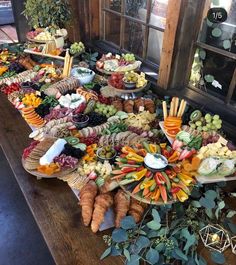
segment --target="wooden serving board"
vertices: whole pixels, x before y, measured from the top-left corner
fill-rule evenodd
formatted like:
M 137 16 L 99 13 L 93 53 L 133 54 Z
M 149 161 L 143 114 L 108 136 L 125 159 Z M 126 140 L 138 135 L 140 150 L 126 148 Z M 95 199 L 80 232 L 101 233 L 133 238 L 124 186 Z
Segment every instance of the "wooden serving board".
M 65 57 L 55 55 L 47 54 L 40 52 L 36 52 L 29 49 L 25 49 L 24 52 L 30 54 L 36 55 L 44 57 L 47 57 L 55 59 L 62 60 L 64 61 L 65 59 Z
M 56 173 L 52 175 L 48 175 L 41 173 L 36 170 L 32 170 L 32 171 L 25 168 L 25 162 L 23 158 L 22 159 L 22 165 L 25 170 L 32 175 L 36 176 L 38 178 L 36 179 L 49 178 L 62 178 L 62 177 L 67 175 L 71 173 L 78 168 L 77 167 L 77 166 L 71 169 L 61 170 L 61 171 Z
M 219 176 L 215 175 L 217 176 L 196 176 L 196 178 L 199 183 L 206 184 L 211 183 L 224 182 L 236 180 L 236 175 L 233 175 L 224 177 L 217 175 Z

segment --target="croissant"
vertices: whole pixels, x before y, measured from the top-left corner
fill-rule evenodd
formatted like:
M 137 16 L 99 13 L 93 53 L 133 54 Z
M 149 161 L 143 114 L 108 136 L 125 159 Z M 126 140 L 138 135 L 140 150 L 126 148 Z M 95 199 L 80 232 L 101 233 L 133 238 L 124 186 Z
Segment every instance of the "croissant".
M 123 104 L 121 100 L 119 99 L 115 100 L 112 102 L 112 104 L 118 111 L 122 111 L 123 109 Z
M 94 210 L 92 218 L 91 228 L 94 233 L 96 233 L 99 229 L 100 226 L 104 220 L 104 217 L 107 210 L 112 206 L 113 202 L 113 198 L 112 193 L 108 193 L 104 194 L 101 194 L 96 197 L 94 206 Z
M 97 194 L 98 189 L 96 183 L 92 181 L 90 181 L 81 189 L 80 194 L 80 204 L 82 208 L 82 215 L 83 221 L 85 226 L 88 226 L 91 220 L 93 211 L 94 201 Z
M 133 216 L 134 219 L 136 223 L 139 223 L 141 220 L 143 216 L 146 206 L 146 204 L 140 202 L 132 198 L 131 201 L 129 211 L 129 215 Z
M 155 104 L 153 100 L 148 98 L 146 99 L 145 100 L 144 105 L 145 109 L 151 113 L 154 113 L 155 111 Z
M 129 209 L 130 203 L 130 198 L 124 191 L 120 189 L 116 194 L 114 198 L 115 210 L 116 215 L 115 218 L 115 225 L 117 228 L 120 227 L 120 223 L 121 221 L 126 215 Z
M 124 103 L 124 111 L 128 113 L 133 113 L 134 101 L 132 100 L 125 100 Z
M 134 104 L 135 110 L 138 112 L 142 110 L 142 106 L 144 111 L 144 102 L 143 98 L 137 98 L 136 100 L 135 98 Z

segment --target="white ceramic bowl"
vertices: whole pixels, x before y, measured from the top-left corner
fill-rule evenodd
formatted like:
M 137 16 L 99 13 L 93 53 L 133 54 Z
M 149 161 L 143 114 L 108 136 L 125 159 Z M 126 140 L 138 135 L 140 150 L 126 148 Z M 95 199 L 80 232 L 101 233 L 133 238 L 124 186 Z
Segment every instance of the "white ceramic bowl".
M 95 72 L 87 68 L 81 67 L 74 67 L 71 71 L 71 76 L 72 76 L 78 79 L 79 80 L 81 85 L 84 85 L 89 83 L 92 82 L 93 79 L 95 75 Z M 85 71 L 89 73 L 79 73 L 79 71 Z

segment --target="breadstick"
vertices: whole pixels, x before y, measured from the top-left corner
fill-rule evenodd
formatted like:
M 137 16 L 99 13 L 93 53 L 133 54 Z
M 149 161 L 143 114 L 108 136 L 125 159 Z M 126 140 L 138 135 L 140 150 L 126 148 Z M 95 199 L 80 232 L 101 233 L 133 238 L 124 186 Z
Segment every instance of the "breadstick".
M 164 121 L 167 117 L 167 108 L 166 101 L 164 101 L 162 103 L 163 109 L 163 113 Z
M 180 106 L 178 112 L 177 117 L 181 117 L 181 115 L 184 103 L 184 100 L 181 100 Z
M 184 102 L 181 114 L 180 113 L 180 117 L 182 117 L 185 111 L 186 106 L 187 102 L 185 100 Z
M 173 117 L 174 111 L 174 105 L 173 100 L 170 105 L 170 109 L 169 116 Z
M 175 103 L 174 116 L 177 116 L 178 109 L 179 103 L 179 99 L 177 96 L 175 99 Z

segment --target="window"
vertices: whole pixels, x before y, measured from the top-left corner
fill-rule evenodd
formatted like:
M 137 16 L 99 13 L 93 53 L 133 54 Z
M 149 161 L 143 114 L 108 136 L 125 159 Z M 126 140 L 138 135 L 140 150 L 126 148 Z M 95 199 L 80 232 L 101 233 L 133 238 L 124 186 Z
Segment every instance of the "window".
M 196 50 L 192 67 L 190 81 L 190 88 L 201 91 L 207 95 L 212 96 L 219 99 L 227 104 L 236 107 L 236 44 L 236 0 L 230 0 L 226 1 L 220 0 L 213 0 L 210 6 L 206 9 L 207 13 L 202 23 L 202 27 L 197 40 L 195 44 Z M 222 14 L 224 18 L 224 9 L 227 13 L 227 17 L 221 21 Z M 218 21 L 213 21 L 211 17 L 220 20 Z M 210 8 L 216 8 L 213 10 Z M 223 8 L 223 10 L 218 8 Z
M 163 38 L 164 33 L 168 0 L 103 0 L 101 7 L 101 21 L 100 38 L 104 41 L 114 46 L 122 51 L 128 51 L 133 53 L 140 58 L 159 66 L 160 61 Z

